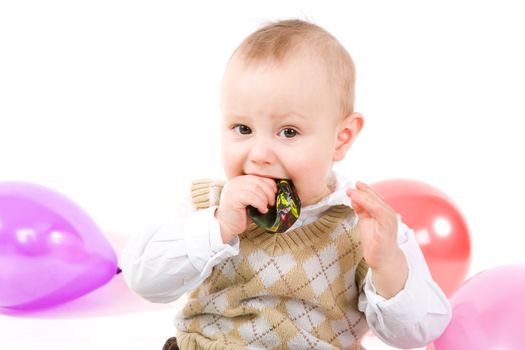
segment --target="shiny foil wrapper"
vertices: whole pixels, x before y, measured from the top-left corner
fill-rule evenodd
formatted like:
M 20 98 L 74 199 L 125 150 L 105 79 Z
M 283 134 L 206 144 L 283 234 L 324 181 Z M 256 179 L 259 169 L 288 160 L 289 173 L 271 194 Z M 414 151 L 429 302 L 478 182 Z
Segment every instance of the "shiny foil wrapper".
M 276 179 L 277 189 L 275 205 L 268 208 L 268 212 L 265 214 L 260 213 L 257 209 L 251 206 L 247 206 L 247 211 L 250 218 L 260 227 L 268 231 L 275 233 L 280 233 L 284 232 L 293 225 L 298 218 L 300 213 L 300 209 L 301 205 L 299 197 L 293 184 L 290 180 Z

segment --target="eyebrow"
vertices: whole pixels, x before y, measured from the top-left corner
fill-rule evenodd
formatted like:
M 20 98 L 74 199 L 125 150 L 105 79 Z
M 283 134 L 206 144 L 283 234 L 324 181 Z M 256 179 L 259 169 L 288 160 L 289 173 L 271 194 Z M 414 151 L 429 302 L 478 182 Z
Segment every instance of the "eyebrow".
M 301 114 L 293 112 L 288 112 L 290 113 L 276 114 L 272 114 L 272 119 L 282 119 L 292 117 L 290 118 L 296 117 L 300 119 L 304 119 L 304 120 L 308 119 L 307 117 Z M 228 114 L 225 114 L 224 117 L 230 119 L 249 119 L 251 118 L 246 115 Z

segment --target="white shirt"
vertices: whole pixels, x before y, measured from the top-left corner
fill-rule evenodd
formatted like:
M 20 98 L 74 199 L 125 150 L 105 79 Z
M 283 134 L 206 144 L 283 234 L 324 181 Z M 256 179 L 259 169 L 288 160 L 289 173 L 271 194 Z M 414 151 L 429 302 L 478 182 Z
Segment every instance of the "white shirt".
M 121 262 L 124 276 L 128 284 L 134 291 L 152 302 L 165 303 L 174 301 L 187 292 L 196 288 L 211 274 L 213 267 L 222 261 L 239 253 L 239 238 L 227 244 L 222 243 L 219 224 L 214 215 L 217 206 L 195 211 L 191 203 L 191 195 L 188 195 L 175 213 L 160 226 L 131 240 L 123 252 Z M 413 231 L 399 221 L 397 243 L 406 256 L 409 269 L 408 278 L 403 290 L 388 300 L 377 294 L 372 281 L 372 269 L 368 270 L 365 280 L 364 292 L 359 297 L 358 307 L 365 315 L 369 326 L 376 336 L 389 345 L 406 348 L 424 346 L 439 336 L 444 330 L 451 318 L 451 307 L 446 297 L 437 284 L 433 281 L 421 251 L 415 239 Z M 332 188 L 335 191 L 318 203 L 301 208 L 300 217 L 289 230 L 291 230 L 319 219 L 331 206 L 343 204 L 351 207 L 351 201 L 345 190 L 353 185 L 345 178 L 334 173 Z

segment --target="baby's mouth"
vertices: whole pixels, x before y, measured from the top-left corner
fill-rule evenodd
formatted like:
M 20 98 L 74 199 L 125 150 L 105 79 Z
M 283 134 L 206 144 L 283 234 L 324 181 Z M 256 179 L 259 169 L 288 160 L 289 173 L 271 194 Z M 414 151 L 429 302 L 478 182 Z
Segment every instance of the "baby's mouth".
M 259 174 L 255 173 L 243 173 L 243 175 L 249 175 L 261 177 L 272 179 L 276 179 L 278 178 L 270 175 Z
M 243 171 L 243 175 L 249 175 L 266 178 L 271 179 L 277 182 L 281 180 L 285 180 L 286 181 L 291 182 L 293 181 L 289 178 L 285 177 L 268 175 L 264 174 L 252 173 L 244 173 Z

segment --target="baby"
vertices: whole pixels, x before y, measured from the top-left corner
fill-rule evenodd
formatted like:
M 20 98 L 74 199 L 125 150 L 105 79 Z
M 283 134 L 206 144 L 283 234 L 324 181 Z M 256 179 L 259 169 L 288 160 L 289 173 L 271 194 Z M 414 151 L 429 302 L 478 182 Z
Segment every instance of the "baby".
M 152 302 L 170 303 L 189 291 L 188 301 L 176 319 L 177 334 L 166 342 L 163 349 L 361 349 L 361 340 L 369 328 L 386 343 L 403 348 L 423 346 L 441 334 L 451 318 L 451 308 L 444 294 L 433 280 L 411 229 L 399 221 L 395 212 L 366 184 L 358 182 L 353 186 L 345 176 L 332 171 L 333 162 L 342 161 L 363 126 L 363 115 L 354 111 L 354 66 L 350 55 L 332 35 L 317 25 L 300 20 L 286 20 L 266 25 L 246 38 L 232 55 L 224 74 L 221 99 L 222 119 L 221 135 L 223 163 L 227 181 L 195 181 L 187 198 L 169 220 L 155 230 L 130 242 L 122 257 L 124 276 L 133 290 Z M 294 185 L 300 200 L 300 216 L 284 233 L 274 233 L 256 225 L 246 213 L 250 206 L 265 214 L 276 202 L 277 179 L 286 179 Z

